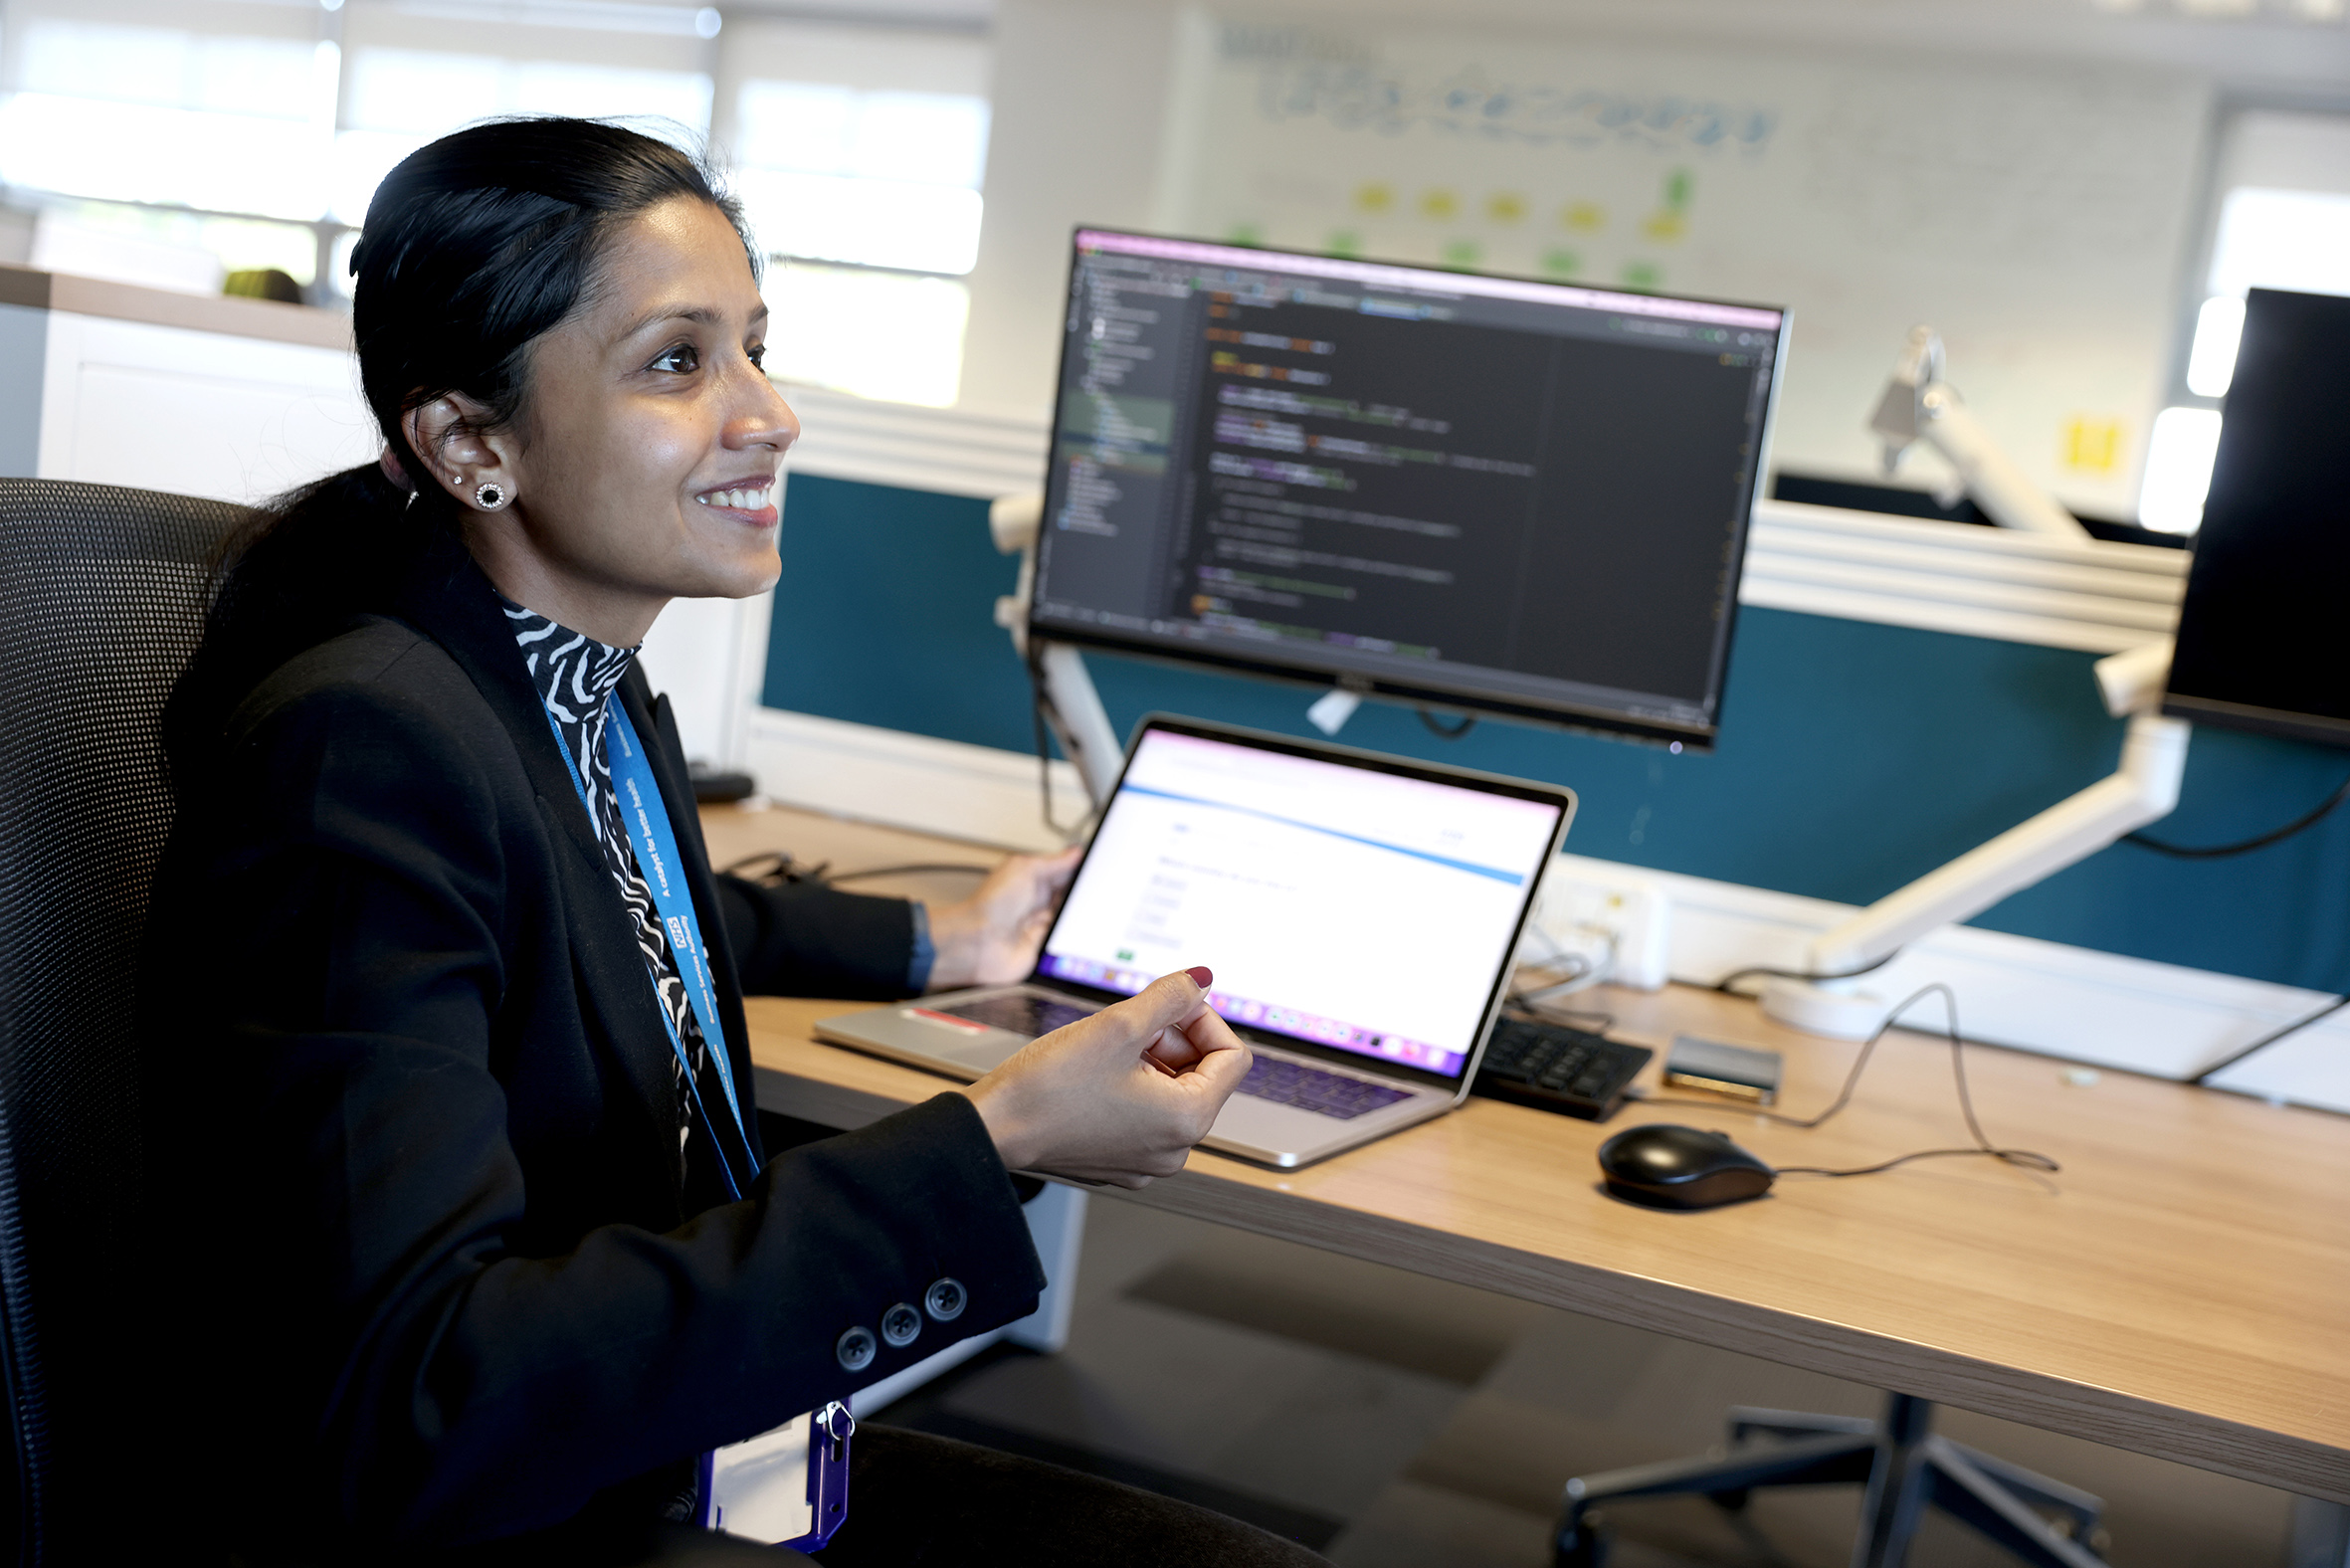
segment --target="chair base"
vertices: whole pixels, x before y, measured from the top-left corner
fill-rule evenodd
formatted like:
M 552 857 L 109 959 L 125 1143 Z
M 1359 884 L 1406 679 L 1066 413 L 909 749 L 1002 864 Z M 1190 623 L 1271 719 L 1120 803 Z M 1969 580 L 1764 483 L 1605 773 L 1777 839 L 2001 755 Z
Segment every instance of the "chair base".
M 1852 1561 L 1855 1568 L 1902 1568 L 1926 1508 L 1939 1507 L 2035 1568 L 2107 1568 L 2101 1552 L 2101 1499 L 1929 1432 L 1932 1405 L 1913 1396 L 1892 1393 L 1878 1420 L 1733 1407 L 1729 1424 L 1730 1449 L 1700 1458 L 1626 1469 L 1567 1481 L 1556 1542 L 1556 1568 L 1602 1568 L 1607 1545 L 1595 1510 L 1605 1503 L 1644 1497 L 1702 1494 L 1727 1509 L 1743 1508 L 1755 1488 L 1852 1482 L 1866 1486 L 1861 1526 Z

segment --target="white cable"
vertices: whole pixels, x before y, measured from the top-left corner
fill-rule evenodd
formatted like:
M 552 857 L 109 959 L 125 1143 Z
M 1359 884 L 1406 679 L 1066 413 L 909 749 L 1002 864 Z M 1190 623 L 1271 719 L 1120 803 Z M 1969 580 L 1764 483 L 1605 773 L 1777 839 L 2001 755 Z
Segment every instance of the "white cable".
M 1562 998 L 1605 982 L 1615 971 L 1618 940 L 1611 928 L 1579 921 L 1567 929 L 1598 937 L 1604 950 L 1597 956 L 1570 949 L 1537 920 L 1528 923 L 1527 936 L 1548 950 L 1539 967 L 1567 965 L 1574 969 L 1564 980 L 1528 987 L 1513 984 L 1509 999 L 1517 1005 L 1529 1006 Z M 1516 968 L 1537 967 L 1520 963 Z

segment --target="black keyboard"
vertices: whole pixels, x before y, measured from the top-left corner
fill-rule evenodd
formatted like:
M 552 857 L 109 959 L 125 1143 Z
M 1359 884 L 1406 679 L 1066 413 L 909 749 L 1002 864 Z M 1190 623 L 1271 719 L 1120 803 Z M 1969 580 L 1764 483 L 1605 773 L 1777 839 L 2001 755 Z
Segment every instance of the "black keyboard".
M 937 1011 L 1029 1037 L 1047 1034 L 1092 1015 L 1097 1009 L 1082 1007 L 1027 993 L 1009 993 L 980 999 Z
M 1557 1024 L 1504 1017 L 1497 1021 L 1471 1089 L 1474 1093 L 1597 1121 L 1613 1113 L 1636 1077 L 1654 1055 L 1650 1049 L 1607 1039 L 1601 1035 Z
M 1259 1055 L 1237 1092 L 1347 1121 L 1410 1096 L 1407 1091 L 1342 1074 L 1325 1072 L 1292 1062 Z

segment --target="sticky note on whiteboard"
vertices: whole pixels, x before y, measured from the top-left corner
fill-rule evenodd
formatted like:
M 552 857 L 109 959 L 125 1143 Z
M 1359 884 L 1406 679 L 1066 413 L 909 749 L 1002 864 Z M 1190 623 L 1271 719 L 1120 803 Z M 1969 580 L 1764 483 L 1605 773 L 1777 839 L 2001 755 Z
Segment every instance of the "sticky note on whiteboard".
M 2073 471 L 2103 475 L 2111 474 L 2117 468 L 2121 457 L 2123 425 L 2119 420 L 2077 414 L 2065 424 L 2062 445 L 2065 466 Z

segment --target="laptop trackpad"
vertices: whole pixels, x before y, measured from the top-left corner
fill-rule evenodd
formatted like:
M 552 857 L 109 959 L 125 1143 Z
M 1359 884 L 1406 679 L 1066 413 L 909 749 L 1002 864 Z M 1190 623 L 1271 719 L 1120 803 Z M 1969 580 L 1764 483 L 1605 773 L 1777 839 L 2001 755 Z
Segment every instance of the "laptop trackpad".
M 999 1033 L 989 1039 L 935 1053 L 946 1060 L 983 1074 L 999 1066 L 1024 1047 L 1028 1042 Z

